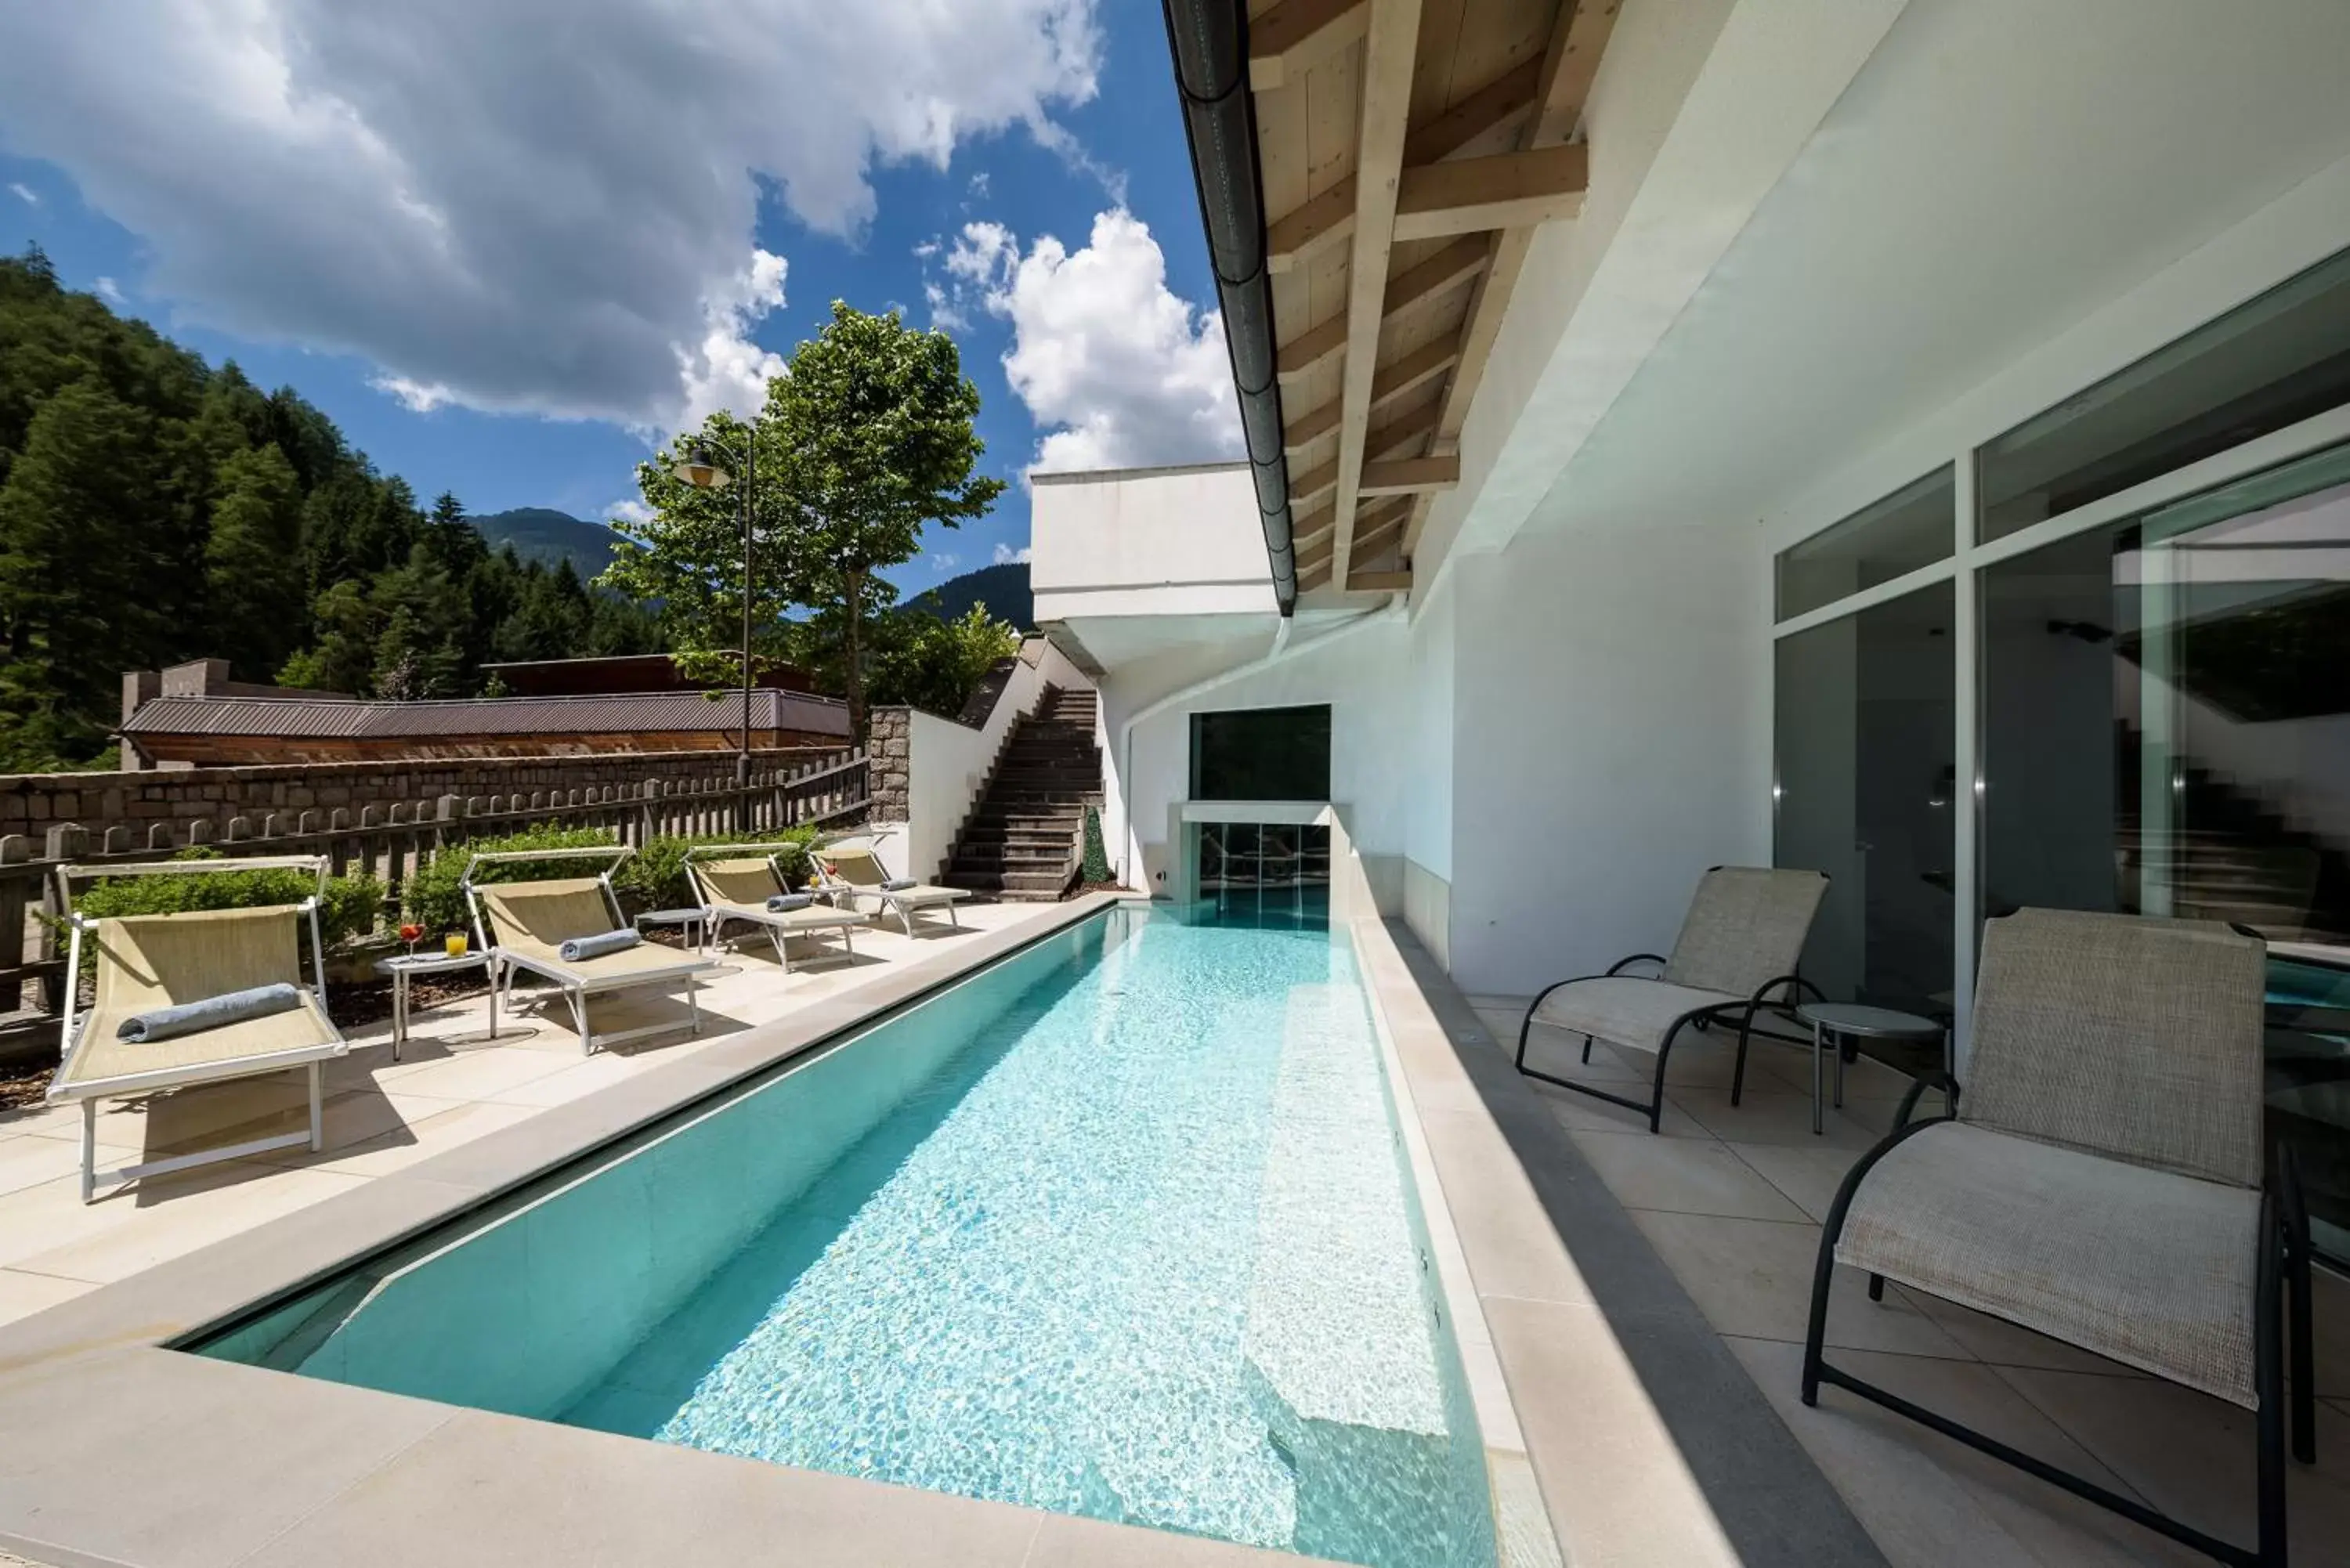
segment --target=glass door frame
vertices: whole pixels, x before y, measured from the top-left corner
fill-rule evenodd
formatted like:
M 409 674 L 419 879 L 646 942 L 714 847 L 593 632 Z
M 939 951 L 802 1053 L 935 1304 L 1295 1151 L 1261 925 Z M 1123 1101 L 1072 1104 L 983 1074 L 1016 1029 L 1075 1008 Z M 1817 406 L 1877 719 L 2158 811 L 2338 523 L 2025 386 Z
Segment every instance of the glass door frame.
M 1980 541 L 1978 464 L 1981 447 L 2002 432 L 1993 430 L 1941 460 L 1955 462 L 1951 524 L 1954 548 L 1951 556 L 1771 626 L 1772 641 L 1807 631 L 1943 581 L 1954 581 L 1955 771 L 1967 807 L 1951 812 L 1953 887 L 1953 1050 L 1962 1083 L 1970 1064 L 1977 943 L 1980 925 L 1983 794 L 1981 633 L 1982 574 L 1997 564 L 2350 441 L 2350 404 L 2331 410 L 1986 543 Z M 1774 825 L 1781 791 L 1774 742 L 1771 784 Z M 1770 711 L 1776 712 L 1776 659 L 1771 660 Z M 1831 518 L 1814 535 L 1836 524 Z

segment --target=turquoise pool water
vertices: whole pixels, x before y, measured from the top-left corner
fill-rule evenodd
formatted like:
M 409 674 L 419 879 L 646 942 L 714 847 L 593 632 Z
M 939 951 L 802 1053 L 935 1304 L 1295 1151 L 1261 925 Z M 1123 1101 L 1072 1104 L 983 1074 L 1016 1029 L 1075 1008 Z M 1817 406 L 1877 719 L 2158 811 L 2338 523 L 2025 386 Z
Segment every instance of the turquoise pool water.
M 205 1353 L 327 1378 L 788 1464 L 1395 1568 L 1453 1568 L 1493 1561 L 1481 1445 L 1433 1279 L 1351 948 L 1311 919 L 1232 921 L 1124 908 L 1036 945 L 909 1011 L 472 1226 L 383 1258 L 197 1347 Z

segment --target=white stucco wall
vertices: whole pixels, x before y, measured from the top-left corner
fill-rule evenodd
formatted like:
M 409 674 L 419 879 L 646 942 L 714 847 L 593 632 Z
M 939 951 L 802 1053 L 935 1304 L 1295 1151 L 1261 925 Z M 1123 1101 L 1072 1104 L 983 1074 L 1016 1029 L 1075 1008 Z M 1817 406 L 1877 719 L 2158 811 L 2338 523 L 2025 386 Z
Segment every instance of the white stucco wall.
M 1769 717 L 1766 633 L 1755 585 L 1765 563 L 1752 525 L 1523 535 L 1504 553 L 1465 557 L 1457 567 L 1450 948 L 1451 973 L 1471 994 L 1523 996 L 1555 980 L 1601 970 L 1629 952 L 1669 949 L 1697 879 L 1710 865 L 1769 863 Z
M 1403 919 L 1440 963 L 1451 965 L 1451 886 L 1454 835 L 1454 777 L 1461 763 L 1454 747 L 1456 662 L 1455 654 L 1457 594 L 1449 576 L 1412 614 L 1408 648 L 1409 697 L 1404 762 L 1407 778 L 1402 902 Z
M 1244 661 L 1199 649 L 1113 671 L 1103 684 L 1110 771 L 1122 813 L 1119 822 L 1130 882 L 1158 893 L 1166 867 L 1169 806 L 1189 792 L 1190 719 L 1194 712 L 1326 703 L 1332 707 L 1331 798 L 1343 806 L 1383 907 L 1399 906 L 1409 783 L 1409 626 L 1399 613 L 1380 610 L 1370 622 L 1299 633 L 1299 647 L 1281 661 L 1171 705 L 1136 724 L 1123 757 L 1118 737 L 1125 720 L 1182 684 L 1171 673 L 1204 665 L 1201 674 Z
M 1032 475 L 1031 583 L 1039 623 L 1128 615 L 1262 614 L 1276 609 L 1253 479 L 1246 463 L 1097 473 Z

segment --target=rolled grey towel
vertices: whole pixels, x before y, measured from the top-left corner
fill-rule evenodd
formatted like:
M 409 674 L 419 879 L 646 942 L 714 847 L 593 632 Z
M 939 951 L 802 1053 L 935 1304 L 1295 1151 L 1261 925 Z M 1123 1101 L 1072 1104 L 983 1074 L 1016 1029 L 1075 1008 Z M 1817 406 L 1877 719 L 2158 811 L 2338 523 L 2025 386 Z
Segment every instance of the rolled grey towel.
M 123 1021 L 118 1030 L 118 1038 L 138 1044 L 153 1043 L 295 1010 L 301 1006 L 301 993 L 296 985 L 279 982 L 205 998 L 191 1002 L 148 1011 Z
M 884 892 L 897 892 L 915 888 L 920 885 L 916 879 L 909 877 L 885 879 L 880 885 L 880 890 Z
M 567 962 L 576 962 L 634 948 L 643 940 L 635 931 L 617 930 L 590 937 L 566 940 L 558 948 L 558 958 Z
M 773 896 L 766 902 L 765 908 L 772 912 L 783 912 L 807 908 L 815 902 L 813 894 L 800 893 Z

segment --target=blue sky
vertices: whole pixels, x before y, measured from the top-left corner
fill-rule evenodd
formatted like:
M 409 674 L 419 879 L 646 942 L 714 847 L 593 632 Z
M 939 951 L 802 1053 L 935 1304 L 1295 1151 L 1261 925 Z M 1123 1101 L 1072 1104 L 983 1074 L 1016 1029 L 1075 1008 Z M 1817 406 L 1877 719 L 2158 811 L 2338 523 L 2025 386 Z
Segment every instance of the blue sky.
M 1159 7 L 1139 0 L 959 0 L 955 7 L 814 0 L 536 0 L 484 9 L 471 0 L 421 0 L 379 14 L 326 0 L 249 0 L 214 8 L 123 0 L 105 9 L 17 7 L 0 20 L 0 246 L 45 248 L 68 286 L 98 291 L 215 361 L 233 358 L 263 385 L 292 384 L 423 497 L 452 489 L 475 513 L 542 504 L 596 518 L 634 496 L 633 468 L 654 439 L 718 403 L 742 406 L 762 366 L 817 329 L 836 297 L 952 331 L 982 396 L 987 470 L 1016 481 L 989 519 L 933 535 L 896 580 L 909 593 L 1027 544 L 1025 470 L 1205 460 L 1237 450 L 1229 382 Z M 711 26 L 682 31 L 678 17 L 700 9 Z

